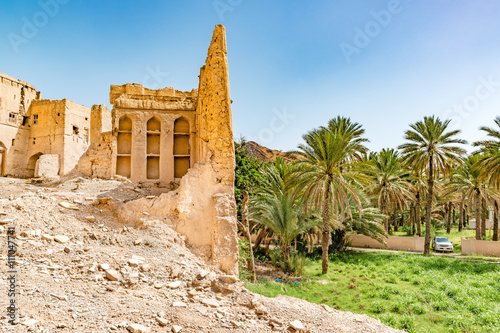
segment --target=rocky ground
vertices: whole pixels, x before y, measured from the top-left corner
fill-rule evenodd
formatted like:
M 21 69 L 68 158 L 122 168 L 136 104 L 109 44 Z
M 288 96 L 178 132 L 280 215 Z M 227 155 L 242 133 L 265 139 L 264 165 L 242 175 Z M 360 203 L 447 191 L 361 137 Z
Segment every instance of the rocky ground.
M 0 315 L 0 332 L 250 332 L 397 332 L 366 316 L 336 310 L 324 305 L 317 305 L 293 298 L 281 296 L 271 299 L 249 292 L 235 277 L 224 275 L 192 254 L 184 242 L 184 238 L 163 222 L 153 220 L 144 212 L 144 223 L 138 228 L 121 224 L 113 217 L 113 210 L 123 202 L 151 194 L 134 184 L 116 180 L 93 180 L 81 178 L 68 179 L 50 183 L 30 183 L 21 179 L 0 178 L 0 211 L 1 271 L 2 277 L 8 276 L 7 239 L 7 228 L 14 226 L 17 248 L 15 265 L 17 317 L 14 326 L 8 323 L 9 318 L 4 310 Z M 7 278 L 2 278 L 0 297 L 3 309 L 9 304 Z

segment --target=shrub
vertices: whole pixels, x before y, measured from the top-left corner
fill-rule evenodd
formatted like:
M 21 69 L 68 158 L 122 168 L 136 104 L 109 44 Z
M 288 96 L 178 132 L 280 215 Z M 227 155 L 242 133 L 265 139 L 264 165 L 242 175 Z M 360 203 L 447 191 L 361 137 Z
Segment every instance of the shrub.
M 399 322 L 399 328 L 406 331 L 410 333 L 415 331 L 416 327 L 415 320 L 413 316 L 407 315 L 403 315 Z
M 427 309 L 424 305 L 417 303 L 416 304 L 412 304 L 409 308 L 409 311 L 412 313 L 420 315 L 426 313 L 427 313 Z
M 384 313 L 380 318 L 381 321 L 386 325 L 392 327 L 397 327 L 398 323 L 397 317 L 394 314 L 390 313 Z
M 398 302 L 394 302 L 396 303 L 392 303 L 390 307 L 390 311 L 396 313 L 400 313 L 401 309 L 401 304 Z
M 385 312 L 385 308 L 382 302 L 374 302 L 373 305 L 373 310 L 371 310 L 375 313 L 381 313 Z
M 279 248 L 274 250 L 270 251 L 269 255 L 274 266 L 281 269 L 287 273 L 292 273 L 301 276 L 304 272 L 304 268 L 306 260 L 306 256 L 293 250 L 291 252 L 288 260 L 285 259 L 281 250 Z

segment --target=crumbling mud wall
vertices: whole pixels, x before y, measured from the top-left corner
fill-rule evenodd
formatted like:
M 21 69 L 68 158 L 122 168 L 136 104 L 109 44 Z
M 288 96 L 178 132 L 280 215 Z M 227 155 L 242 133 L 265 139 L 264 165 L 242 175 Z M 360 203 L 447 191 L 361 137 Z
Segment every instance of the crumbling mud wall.
M 208 162 L 212 163 L 215 173 L 222 184 L 233 188 L 235 163 L 234 154 L 234 145 L 232 125 L 231 103 L 229 89 L 229 82 L 225 28 L 221 25 L 216 25 L 205 66 L 201 68 L 200 73 L 199 94 L 196 112 L 196 119 L 198 131 L 198 154 L 202 162 Z
M 195 125 L 190 134 L 194 147 L 191 156 L 196 162 L 180 180 L 180 185 L 177 190 L 162 194 L 157 198 L 132 201 L 120 206 L 116 211 L 117 217 L 126 224 L 142 225 L 145 218 L 158 218 L 175 226 L 177 231 L 187 236 L 186 242 L 192 246 L 193 251 L 228 273 L 238 274 L 238 256 L 236 206 L 234 196 L 234 145 L 232 129 L 231 103 L 229 89 L 228 69 L 225 30 L 223 26 L 218 25 L 215 29 L 205 65 L 201 70 L 195 116 Z M 112 100 L 114 90 L 112 85 Z
M 113 171 L 115 167 L 113 158 L 113 153 L 116 149 L 116 141 L 111 132 L 112 124 L 111 117 L 111 113 L 105 105 L 95 105 L 91 108 L 90 119 L 90 145 L 87 150 L 80 158 L 75 169 L 84 175 L 90 177 L 94 177 L 106 179 L 110 179 L 113 175 Z
M 93 177 L 105 179 L 109 179 L 112 178 L 114 165 L 112 157 L 116 148 L 115 139 L 111 132 L 105 132 L 98 137 L 95 142 L 92 142 L 88 149 L 79 160 L 75 169 L 79 172 L 88 177 Z
M 8 175 L 23 176 L 25 172 L 26 153 L 28 148 L 28 141 L 30 129 L 30 106 L 32 101 L 40 99 L 41 94 L 29 83 L 11 77 L 0 72 L 0 176 Z

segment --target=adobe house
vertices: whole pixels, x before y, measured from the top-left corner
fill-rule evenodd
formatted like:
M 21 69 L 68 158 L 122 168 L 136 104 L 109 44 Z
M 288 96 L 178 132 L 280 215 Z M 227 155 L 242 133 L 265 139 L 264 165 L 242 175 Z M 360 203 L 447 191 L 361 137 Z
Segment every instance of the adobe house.
M 0 73 L 0 175 L 7 175 L 19 177 L 31 177 L 46 176 L 55 177 L 69 173 L 76 165 L 80 157 L 87 149 L 89 145 L 90 117 L 90 109 L 65 99 L 61 100 L 41 100 L 41 94 L 33 86 L 25 82 Z

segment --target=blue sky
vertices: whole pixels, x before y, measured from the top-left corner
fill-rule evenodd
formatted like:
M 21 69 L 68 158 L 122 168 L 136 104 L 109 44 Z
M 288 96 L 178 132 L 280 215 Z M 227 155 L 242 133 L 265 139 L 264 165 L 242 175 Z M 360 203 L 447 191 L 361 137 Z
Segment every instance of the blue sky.
M 337 115 L 347 116 L 363 125 L 373 151 L 403 143 L 403 133 L 411 123 L 431 114 L 452 119 L 451 127 L 463 130 L 462 137 L 470 141 L 484 138 L 477 128 L 482 125 L 492 126 L 494 117 L 500 114 L 500 2 L 493 0 L 466 1 L 462 0 L 421 1 L 401 0 L 318 0 L 314 1 L 274 0 L 139 1 L 53 0 L 27 1 L 3 1 L 0 5 L 0 71 L 33 84 L 48 99 L 67 98 L 84 105 L 109 104 L 109 85 L 131 82 L 141 83 L 151 88 L 171 86 L 183 91 L 197 88 L 199 69 L 204 63 L 214 26 L 219 23 L 226 26 L 235 137 L 243 136 L 275 149 L 287 150 L 296 148 L 305 132 L 322 125 Z

